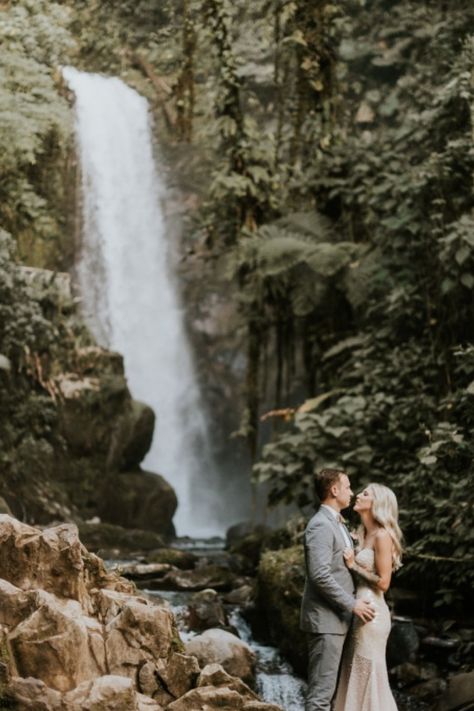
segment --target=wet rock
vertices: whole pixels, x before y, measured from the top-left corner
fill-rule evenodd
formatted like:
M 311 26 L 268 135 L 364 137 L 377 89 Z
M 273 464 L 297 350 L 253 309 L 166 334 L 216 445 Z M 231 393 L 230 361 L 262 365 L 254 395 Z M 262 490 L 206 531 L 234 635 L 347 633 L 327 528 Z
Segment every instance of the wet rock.
M 146 563 L 157 563 L 168 564 L 182 570 L 189 570 L 194 568 L 199 558 L 191 552 L 174 548 L 168 548 L 164 547 L 146 554 Z
M 177 507 L 177 500 L 175 492 L 169 483 L 158 474 L 138 470 L 130 473 L 121 472 L 115 477 L 110 479 L 104 490 L 98 511 L 100 518 L 109 523 L 126 527 L 152 531 L 169 536 L 174 534 L 172 519 Z
M 251 701 L 246 703 L 245 703 L 243 707 L 243 711 L 285 711 L 280 707 L 276 705 L 263 702 L 259 701 Z
M 232 588 L 235 582 L 235 575 L 228 569 L 224 567 L 212 565 L 206 565 L 190 571 L 172 571 L 165 576 L 161 586 L 163 589 L 178 590 L 186 590 L 197 591 L 209 588 L 216 590 L 228 590 Z
M 190 629 L 200 631 L 213 628 L 226 626 L 226 618 L 224 608 L 217 592 L 212 589 L 205 589 L 193 595 L 190 602 L 188 622 Z
M 387 644 L 387 663 L 389 670 L 393 667 L 408 661 L 414 661 L 420 644 L 419 636 L 414 624 L 410 619 L 402 617 L 394 617 L 392 623 L 392 627 Z
M 436 711 L 454 711 L 455 709 L 470 708 L 474 708 L 474 671 L 458 674 L 452 677 L 447 680 L 447 688 L 439 700 Z
M 219 629 L 208 629 L 203 634 L 193 638 L 185 645 L 186 653 L 197 657 L 201 667 L 215 663 L 219 664 L 232 676 L 238 677 L 247 683 L 252 683 L 254 679 L 256 656 L 247 643 L 227 631 Z

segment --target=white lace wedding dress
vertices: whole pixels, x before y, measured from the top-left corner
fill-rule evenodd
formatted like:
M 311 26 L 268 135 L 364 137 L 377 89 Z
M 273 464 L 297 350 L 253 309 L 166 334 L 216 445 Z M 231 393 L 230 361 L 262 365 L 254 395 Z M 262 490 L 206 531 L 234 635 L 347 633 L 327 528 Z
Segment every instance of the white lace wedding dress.
M 334 703 L 334 711 L 397 711 L 397 707 L 390 689 L 385 656 L 387 641 L 391 626 L 390 613 L 382 591 L 371 587 L 360 579 L 357 586 L 356 598 L 370 599 L 376 610 L 375 618 L 370 622 L 365 624 L 355 617 L 348 637 L 342 660 L 341 671 Z M 357 554 L 355 560 L 358 565 L 362 566 L 371 572 L 375 572 L 373 549 L 364 548 Z

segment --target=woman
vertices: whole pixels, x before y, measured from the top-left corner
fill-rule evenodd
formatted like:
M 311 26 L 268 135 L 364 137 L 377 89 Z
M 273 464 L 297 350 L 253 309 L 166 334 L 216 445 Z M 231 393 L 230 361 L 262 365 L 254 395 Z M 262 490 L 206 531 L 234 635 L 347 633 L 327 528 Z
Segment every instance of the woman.
M 354 619 L 342 661 L 340 677 L 334 704 L 334 711 L 398 711 L 390 689 L 385 658 L 386 644 L 391 625 L 389 610 L 383 595 L 389 588 L 392 574 L 401 564 L 401 533 L 398 523 L 398 507 L 395 495 L 388 487 L 374 483 L 367 486 L 356 498 L 354 509 L 360 515 L 361 525 L 358 532 L 359 548 L 356 556 L 351 549 L 346 549 L 344 556 L 347 567 L 353 572 L 357 582 L 357 598 L 371 601 L 376 611 L 374 619 L 366 624 Z

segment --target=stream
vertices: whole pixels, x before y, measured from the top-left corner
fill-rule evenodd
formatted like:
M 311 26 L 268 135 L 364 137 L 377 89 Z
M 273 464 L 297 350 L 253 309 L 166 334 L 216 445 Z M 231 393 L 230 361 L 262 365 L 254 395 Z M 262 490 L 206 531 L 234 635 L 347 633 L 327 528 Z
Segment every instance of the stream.
M 251 628 L 238 605 L 224 604 L 230 625 L 238 636 L 249 645 L 257 656 L 256 675 L 256 691 L 264 701 L 278 705 L 286 711 L 303 711 L 304 706 L 305 682 L 297 676 L 288 662 L 284 660 L 277 648 L 261 643 L 254 638 Z M 184 642 L 201 633 L 190 631 L 186 625 L 187 608 L 194 592 L 157 590 L 144 588 L 143 592 L 147 593 L 150 597 L 165 600 L 169 603 L 177 619 L 181 636 Z M 211 539 L 179 539 L 174 542 L 174 547 L 191 552 L 200 557 L 206 558 L 216 564 L 222 564 L 228 555 L 224 548 L 224 539 L 215 538 Z
M 264 701 L 278 705 L 285 711 L 304 711 L 304 702 L 306 683 L 294 671 L 291 665 L 281 654 L 277 648 L 256 639 L 241 607 L 236 604 L 224 603 L 229 626 L 233 632 L 250 646 L 257 658 L 256 669 L 255 690 Z M 188 626 L 188 610 L 196 590 L 176 590 L 162 589 L 155 580 L 153 584 L 136 581 L 142 593 L 152 600 L 168 604 L 175 615 L 181 638 L 185 643 L 202 632 L 191 631 Z M 200 563 L 206 562 L 218 565 L 227 565 L 230 556 L 224 547 L 224 539 L 216 537 L 209 539 L 194 539 L 188 538 L 178 539 L 173 542 L 173 548 L 196 555 Z M 428 707 L 412 697 L 393 690 L 399 711 L 427 711 Z M 107 561 L 108 567 L 115 568 L 140 562 L 140 556 L 131 559 Z

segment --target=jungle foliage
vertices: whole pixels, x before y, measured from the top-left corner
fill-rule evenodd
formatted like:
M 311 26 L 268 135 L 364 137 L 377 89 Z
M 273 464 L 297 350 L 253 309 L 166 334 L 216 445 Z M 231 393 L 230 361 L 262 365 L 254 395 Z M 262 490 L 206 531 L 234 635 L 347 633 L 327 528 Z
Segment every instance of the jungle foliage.
M 214 76 L 228 99 L 216 98 L 215 115 L 222 148 L 205 217 L 213 250 L 226 256 L 228 273 L 240 286 L 241 313 L 248 325 L 248 408 L 243 422 L 254 452 L 263 402 L 269 402 L 269 382 L 277 410 L 269 415 L 281 419 L 255 466 L 255 480 L 270 486 L 270 504 L 295 502 L 307 512 L 312 502 L 311 476 L 314 469 L 326 464 L 344 465 L 357 488 L 372 480 L 388 483 L 397 492 L 408 549 L 403 576 L 423 575 L 442 604 L 458 599 L 474 580 L 472 513 L 474 387 L 473 314 L 474 263 L 473 259 L 474 11 L 467 1 L 448 7 L 435 2 L 306 2 L 264 2 L 232 12 L 225 1 L 206 4 L 216 21 L 213 38 L 221 61 Z M 244 39 L 237 27 L 252 28 Z
M 246 404 L 241 427 L 255 458 L 255 480 L 269 487 L 271 503 L 294 503 L 309 513 L 312 500 L 311 473 L 324 464 L 344 465 L 356 488 L 373 479 L 389 484 L 398 494 L 408 551 L 402 576 L 423 575 L 442 603 L 455 600 L 474 583 L 472 508 L 474 395 L 473 298 L 474 278 L 473 147 L 474 123 L 474 10 L 470 0 L 446 3 L 435 0 L 254 0 L 167 0 L 51 2 L 20 0 L 2 6 L 1 104 L 0 221 L 17 239 L 23 259 L 27 245 L 51 244 L 50 267 L 62 236 L 58 160 L 67 145 L 69 113 L 56 67 L 70 61 L 87 69 L 115 72 L 151 97 L 157 119 L 168 132 L 167 140 L 197 153 L 199 165 L 193 167 L 206 198 L 188 238 L 206 246 L 209 261 L 239 288 L 239 308 L 247 336 Z M 272 434 L 259 420 L 271 409 Z

